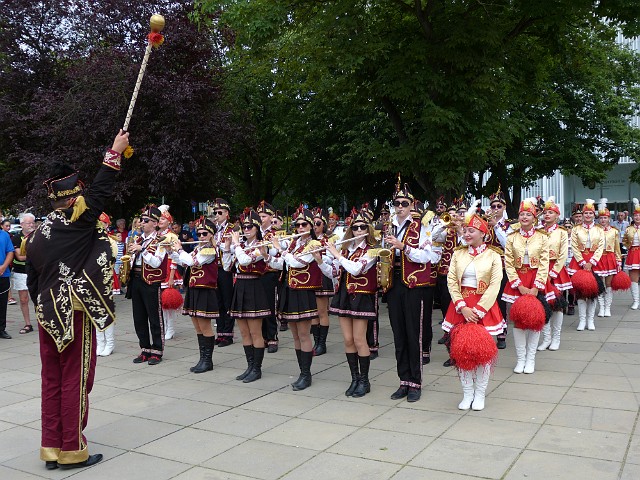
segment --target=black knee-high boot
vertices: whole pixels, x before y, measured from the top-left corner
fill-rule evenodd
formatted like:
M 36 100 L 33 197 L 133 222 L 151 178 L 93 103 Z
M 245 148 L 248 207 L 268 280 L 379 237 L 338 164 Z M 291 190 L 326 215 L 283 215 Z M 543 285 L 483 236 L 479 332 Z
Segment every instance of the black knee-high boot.
M 346 353 L 346 355 L 351 374 L 351 383 L 349 387 L 344 394 L 347 396 L 352 396 L 358 384 L 359 375 L 358 358 L 358 353 Z
M 369 370 L 370 360 L 370 356 L 358 356 L 359 363 L 360 367 L 360 371 L 359 380 L 356 388 L 352 395 L 355 399 L 361 397 L 370 392 L 370 384 L 368 376 Z
M 312 378 L 310 370 L 312 362 L 313 356 L 313 352 L 307 352 L 301 351 L 301 373 L 298 381 L 293 384 L 292 387 L 294 391 L 304 390 L 310 386 L 312 382 Z
M 253 368 L 254 360 L 254 349 L 253 345 L 243 346 L 248 367 L 242 374 L 236 377 L 236 380 L 244 380 Z
M 203 362 L 204 356 L 204 342 L 203 344 L 204 335 L 202 334 L 197 334 L 197 337 L 199 348 L 200 357 L 198 363 L 192 367 L 191 366 L 189 371 L 194 372 L 195 369 L 200 367 L 202 362 Z
M 212 357 L 214 349 L 215 343 L 215 336 L 209 337 L 203 337 L 204 351 L 204 357 L 202 363 L 193 370 L 193 373 L 203 373 L 207 371 L 213 370 L 213 366 Z
M 326 347 L 326 342 L 328 334 L 329 326 L 319 325 L 319 330 L 317 346 L 314 349 L 314 354 L 317 356 L 325 354 L 327 350 Z
M 261 368 L 264 356 L 265 351 L 265 347 L 259 348 L 254 347 L 253 352 L 253 368 L 249 374 L 243 379 L 243 383 L 249 383 L 257 380 L 261 378 Z
M 310 330 L 310 332 L 314 340 L 314 344 L 312 348 L 312 351 L 316 352 L 315 351 L 318 345 L 319 339 L 319 329 L 320 325 L 318 324 L 312 324 Z

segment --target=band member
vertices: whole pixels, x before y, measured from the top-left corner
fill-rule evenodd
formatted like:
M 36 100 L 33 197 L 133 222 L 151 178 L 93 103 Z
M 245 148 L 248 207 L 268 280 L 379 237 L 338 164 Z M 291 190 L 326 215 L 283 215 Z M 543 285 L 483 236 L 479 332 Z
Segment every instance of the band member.
M 313 320 L 311 326 L 311 332 L 314 339 L 314 344 L 313 351 L 315 356 L 319 356 L 327 353 L 326 344 L 329 328 L 329 302 L 334 293 L 333 280 L 329 277 L 322 275 L 322 287 L 315 292 L 318 312 L 318 318 Z M 313 227 L 316 238 L 325 246 L 328 244 L 327 227 L 327 216 L 325 211 L 318 206 L 313 212 Z
M 106 233 L 96 225 L 105 202 L 112 194 L 116 176 L 120 168 L 121 155 L 127 146 L 129 134 L 121 131 L 115 139 L 89 189 L 83 193 L 83 184 L 78 179 L 78 173 L 66 166 L 59 166 L 57 174 L 45 182 L 53 209 L 38 230 L 30 236 L 27 245 L 27 279 L 29 294 L 36 307 L 36 315 L 39 326 L 39 343 L 42 366 L 41 438 L 40 459 L 46 462 L 46 469 L 83 467 L 94 465 L 102 459 L 102 454 L 90 455 L 86 439 L 82 433 L 87 424 L 89 405 L 88 398 L 93 386 L 96 360 L 94 327 L 102 331 L 115 321 L 112 291 L 112 281 L 114 258 Z
M 506 303 L 502 297 L 507 281 L 508 277 L 506 273 L 504 261 L 504 253 L 507 237 L 513 230 L 511 221 L 507 219 L 506 208 L 506 199 L 499 185 L 498 191 L 489 196 L 491 212 L 488 215 L 488 222 L 490 229 L 489 245 L 500 251 L 503 261 L 503 273 L 501 289 L 498 297 L 498 301 L 503 317 L 507 319 L 507 308 Z M 497 336 L 497 347 L 505 350 L 508 327 L 506 323 L 503 332 Z
M 171 228 L 173 222 L 173 218 L 169 211 L 169 205 L 161 205 L 157 208 L 162 212 L 158 224 L 158 236 L 163 238 L 161 243 L 172 243 L 179 238 Z M 177 266 L 169 257 L 167 271 L 167 276 L 161 284 L 161 292 L 168 288 L 172 288 L 182 285 L 182 278 L 177 269 Z M 175 332 L 175 323 L 177 318 L 178 310 L 176 309 L 166 308 L 162 305 L 165 335 L 165 340 L 173 339 Z
M 575 204 L 569 222 L 565 222 L 565 228 L 567 228 L 568 237 L 571 239 L 571 233 L 574 226 L 582 223 L 582 206 L 579 204 Z M 577 301 L 574 289 L 569 290 L 568 299 L 567 315 L 575 315 L 575 306 L 577 305 Z M 567 266 L 567 272 L 571 275 L 568 269 L 570 263 L 573 258 L 573 253 L 571 247 L 571 243 L 569 240 L 569 254 Z
M 160 285 L 167 275 L 169 260 L 166 254 L 166 249 L 158 245 L 157 231 L 161 213 L 156 206 L 148 206 L 143 211 L 141 216 L 142 234 L 128 247 L 128 251 L 132 256 L 131 280 L 127 289 L 126 297 L 132 300 L 132 310 L 135 330 L 139 341 L 141 352 L 137 357 L 133 359 L 133 363 L 141 363 L 146 362 L 150 365 L 159 364 L 162 360 L 164 345 L 164 325 L 160 303 Z
M 595 209 L 594 200 L 588 198 L 582 209 L 581 219 L 582 223 L 575 226 L 572 230 L 570 241 L 573 257 L 567 269 L 570 275 L 574 275 L 580 269 L 597 274 L 595 269 L 604 251 L 604 230 L 595 224 Z M 596 303 L 594 299 L 590 299 L 578 298 L 579 323 L 577 327 L 577 331 L 583 331 L 586 325 L 588 330 L 595 330 L 595 318 Z
M 305 389 L 311 385 L 312 380 L 310 371 L 313 355 L 312 343 L 310 332 L 312 320 L 318 316 L 315 292 L 322 287 L 322 274 L 317 262 L 310 253 L 305 253 L 305 249 L 308 242 L 315 239 L 315 234 L 313 228 L 313 214 L 307 209 L 300 207 L 294 217 L 294 226 L 297 233 L 302 235 L 291 242 L 288 248 L 283 249 L 277 237 L 273 235 L 271 240 L 274 247 L 282 252 L 282 256 L 271 260 L 268 264 L 273 268 L 282 270 L 286 264 L 286 282 L 283 286 L 278 302 L 278 312 L 282 319 L 289 322 L 294 341 L 294 345 L 300 369 L 300 375 L 297 381 L 292 384 L 292 388 L 296 391 Z
M 491 336 L 496 336 L 502 332 L 506 323 L 498 306 L 497 299 L 501 287 L 502 267 L 502 259 L 495 249 L 488 246 L 485 240 L 489 237 L 490 227 L 476 212 L 476 203 L 467 213 L 464 218 L 464 230 L 463 237 L 466 245 L 458 246 L 452 256 L 447 275 L 447 282 L 452 298 L 442 326 L 443 330 L 449 332 L 457 326 L 467 322 L 481 324 Z M 491 369 L 491 364 L 481 364 L 473 370 L 459 370 L 463 393 L 463 399 L 457 407 L 462 410 L 483 410 L 485 403 L 485 396 Z
M 632 302 L 631 309 L 636 310 L 640 307 L 640 288 L 639 284 L 640 276 L 640 203 L 637 198 L 633 198 L 634 209 L 632 213 L 633 222 L 626 228 L 623 238 L 623 243 L 628 252 L 625 267 L 628 271 L 632 283 L 631 286 Z
M 332 265 L 323 262 L 320 252 L 314 255 L 326 277 L 339 277 L 338 289 L 331 303 L 330 312 L 338 316 L 344 340 L 345 351 L 351 374 L 351 383 L 345 393 L 346 396 L 361 397 L 370 392 L 369 370 L 370 354 L 366 336 L 368 321 L 377 315 L 377 286 L 376 257 L 368 254 L 375 242 L 374 231 L 369 217 L 360 212 L 354 219 L 344 239 L 362 237 L 341 246 L 340 251 L 331 243 L 327 244 L 327 248 L 333 259 Z
M 216 291 L 218 296 L 219 314 L 220 315 L 217 321 L 217 337 L 215 342 L 220 348 L 233 344 L 234 328 L 234 318 L 229 314 L 233 293 L 233 271 L 228 271 L 222 268 L 222 247 L 226 239 L 230 238 L 231 233 L 233 230 L 233 224 L 229 221 L 230 213 L 230 206 L 229 202 L 221 198 L 216 198 L 213 205 L 214 210 L 216 230 L 215 237 L 215 244 L 218 249 L 218 287 Z
M 192 252 L 188 253 L 183 250 L 180 241 L 174 240 L 172 258 L 174 262 L 190 267 L 189 280 L 182 313 L 191 317 L 198 341 L 200 356 L 198 363 L 189 370 L 197 374 L 212 370 L 213 366 L 212 356 L 214 351 L 215 341 L 212 322 L 219 318 L 219 310 L 217 290 L 218 280 L 218 250 L 214 243 L 214 236 L 216 232 L 216 225 L 208 219 L 200 219 L 196 225 L 196 232 L 200 242 Z
M 96 356 L 108 356 L 112 354 L 115 347 L 115 322 L 103 331 L 96 330 Z M 114 257 L 117 258 L 119 248 L 118 246 L 120 238 L 119 236 L 115 238 L 111 233 L 108 233 L 108 238 Z M 110 218 L 106 213 L 102 212 L 98 219 L 99 227 L 109 232 Z M 119 289 L 119 279 L 116 273 L 114 263 L 113 278 L 113 291 L 115 291 L 117 285 Z
M 277 210 L 272 220 L 272 227 L 275 232 L 284 230 L 284 218 L 281 211 Z
M 260 227 L 262 223 L 258 214 L 252 210 L 242 217 L 242 228 L 245 241 L 240 241 L 240 232 L 234 231 L 229 238 L 225 239 L 225 257 L 223 261 L 226 270 L 231 271 L 235 263 L 235 283 L 231 305 L 230 313 L 237 323 L 241 333 L 244 350 L 247 362 L 247 369 L 235 379 L 248 383 L 261 379 L 261 369 L 265 351 L 265 344 L 262 332 L 262 320 L 270 315 L 270 309 L 266 294 L 260 280 L 261 276 L 267 269 L 266 261 L 271 260 L 267 246 L 258 246 L 262 238 Z
M 611 283 L 614 275 L 622 269 L 622 258 L 619 240 L 620 232 L 615 228 L 610 225 L 610 213 L 607 207 L 607 198 L 602 198 L 599 203 L 598 214 L 599 224 L 604 232 L 604 251 L 598 263 L 594 268 L 596 274 L 603 277 L 605 285 L 605 292 L 598 296 L 598 301 L 599 307 L 598 317 L 610 317 L 613 294 Z
M 390 321 L 393 333 L 398 376 L 400 380 L 400 388 L 390 396 L 394 399 L 406 398 L 410 403 L 420 400 L 422 383 L 422 316 L 426 308 L 432 308 L 433 289 L 424 289 L 433 285 L 431 274 L 431 266 L 439 261 L 440 256 L 428 244 L 424 250 L 419 247 L 426 244 L 426 228 L 411 216 L 411 209 L 415 199 L 406 184 L 401 188 L 399 178 L 393 202 L 396 214 L 390 230 L 384 238 L 385 244 L 394 251 L 393 286 L 387 291 L 387 299 Z
M 278 349 L 278 327 L 276 315 L 276 306 L 277 294 L 279 283 L 280 272 L 268 266 L 268 268 L 260 278 L 260 280 L 267 296 L 272 314 L 267 317 L 262 323 L 263 335 L 267 344 L 267 353 L 275 353 Z M 265 201 L 262 200 L 256 210 L 260 217 L 262 223 L 261 228 L 261 234 L 264 241 L 269 241 L 276 236 L 273 227 L 272 222 L 275 212 L 275 208 Z M 275 249 L 271 253 L 275 255 Z M 286 318 L 281 320 L 286 322 Z
M 562 303 L 561 298 L 565 292 L 572 288 L 570 277 L 565 267 L 568 258 L 569 246 L 568 233 L 566 229 L 558 224 L 560 213 L 560 208 L 555 202 L 555 197 L 551 196 L 545 203 L 543 210 L 544 228 L 549 235 L 549 273 L 546 287 L 547 297 L 551 292 L 556 299 L 548 297 L 553 306 L 553 313 L 549 322 L 542 328 L 542 343 L 537 347 L 539 351 L 547 349 L 554 351 L 559 349 L 563 317 Z
M 535 198 L 528 198 L 521 202 L 518 219 L 520 226 L 507 236 L 504 256 L 508 281 L 501 298 L 512 305 L 521 295 L 530 294 L 537 297 L 539 292 L 545 293 L 549 269 L 549 238 L 548 234 L 535 228 L 536 218 L 536 206 L 537 202 Z M 517 360 L 514 372 L 530 374 L 535 372 L 535 357 L 540 335 L 539 331 L 528 329 L 522 329 L 514 325 L 514 338 Z
M 328 222 L 327 235 L 330 237 L 336 233 L 336 228 L 340 219 L 340 218 L 334 211 L 332 207 L 328 207 Z

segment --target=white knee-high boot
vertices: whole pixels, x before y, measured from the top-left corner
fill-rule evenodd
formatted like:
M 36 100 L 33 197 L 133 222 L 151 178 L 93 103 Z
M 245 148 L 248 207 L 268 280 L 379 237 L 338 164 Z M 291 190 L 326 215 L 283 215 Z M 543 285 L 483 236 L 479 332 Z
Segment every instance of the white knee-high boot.
M 541 332 L 542 336 L 542 341 L 538 347 L 538 351 L 542 351 L 545 350 L 550 347 L 551 341 L 551 320 L 550 322 L 545 324 Z
M 552 334 L 551 332 L 552 338 L 551 344 L 548 349 L 554 351 L 559 349 L 560 343 L 561 333 L 563 321 L 563 311 L 558 311 L 553 313 L 550 323 L 551 323 Z
M 592 331 L 595 330 L 595 321 L 596 301 L 597 300 L 594 299 L 587 301 L 587 329 Z
M 605 315 L 605 298 L 606 292 L 602 294 L 601 294 L 597 297 L 598 307 L 599 307 L 597 316 L 600 317 L 604 317 Z
M 526 335 L 524 330 L 517 328 L 513 328 L 514 343 L 516 354 L 517 363 L 514 369 L 514 373 L 523 373 L 525 365 L 526 357 Z
M 640 306 L 640 284 L 637 282 L 632 282 L 631 287 L 632 300 L 633 302 L 630 308 L 634 310 L 637 310 Z
M 102 354 L 106 345 L 105 333 L 101 332 L 96 329 L 96 343 L 97 341 L 96 354 L 98 356 L 102 356 Z
M 115 345 L 115 324 L 110 325 L 104 332 L 106 343 L 105 347 L 102 352 L 101 356 L 109 356 L 114 351 Z
M 462 370 L 459 375 L 462 386 L 463 392 L 463 398 L 457 407 L 461 410 L 469 410 L 474 399 L 474 388 L 473 371 Z
M 613 297 L 613 291 L 611 286 L 607 287 L 606 286 L 605 299 L 605 307 L 604 316 L 607 317 L 611 317 L 611 309 Z
M 473 401 L 471 408 L 475 411 L 479 411 L 484 409 L 486 392 L 490 376 L 490 364 L 486 364 L 480 366 L 476 368 L 476 376 L 475 389 Z
M 165 341 L 173 338 L 175 334 L 175 323 L 177 311 L 176 309 L 166 309 L 162 308 L 165 325 Z
M 535 358 L 537 350 L 538 343 L 540 335 L 540 331 L 526 330 L 527 347 L 526 348 L 526 358 L 524 370 L 524 374 L 529 374 L 534 373 L 535 369 Z
M 577 327 L 577 331 L 582 331 L 586 328 L 587 312 L 587 300 L 582 299 L 578 299 L 577 302 L 579 319 L 579 323 Z

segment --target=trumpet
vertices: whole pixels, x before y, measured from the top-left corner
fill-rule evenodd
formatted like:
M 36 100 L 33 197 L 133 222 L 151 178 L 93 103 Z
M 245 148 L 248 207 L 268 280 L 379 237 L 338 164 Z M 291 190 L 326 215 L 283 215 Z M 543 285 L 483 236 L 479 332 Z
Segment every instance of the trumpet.
M 333 243 L 334 247 L 342 244 L 348 243 L 352 241 L 366 237 L 369 233 L 365 234 L 364 234 L 347 239 L 346 239 Z M 323 246 L 321 247 L 312 249 L 308 251 L 303 250 L 302 255 L 311 254 L 319 252 L 324 250 L 328 247 L 324 246 Z M 312 243 L 311 247 L 312 246 L 316 246 Z
M 451 224 L 452 220 L 451 215 L 447 212 L 443 212 L 440 216 L 439 218 L 442 223 L 445 227 L 447 227 Z

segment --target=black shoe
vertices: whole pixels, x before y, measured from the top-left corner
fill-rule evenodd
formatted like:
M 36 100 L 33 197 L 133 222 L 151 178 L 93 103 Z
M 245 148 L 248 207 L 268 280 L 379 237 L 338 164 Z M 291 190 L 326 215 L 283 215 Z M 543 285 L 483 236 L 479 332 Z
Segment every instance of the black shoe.
M 279 329 L 279 331 L 283 332 L 288 330 L 288 322 L 281 322 Z
M 145 353 L 141 353 L 139 356 L 133 359 L 133 363 L 137 364 L 146 362 L 149 360 L 149 356 Z
M 393 400 L 397 400 L 406 397 L 408 394 L 409 388 L 406 386 L 402 385 L 389 397 Z
M 220 338 L 217 344 L 220 348 L 225 347 L 230 345 L 233 344 L 233 338 L 229 336 L 230 337 L 224 337 Z
M 446 343 L 448 339 L 448 335 L 446 332 L 438 341 L 437 343 L 441 345 Z
M 504 338 L 498 338 L 497 341 L 497 348 L 500 349 L 506 349 L 506 339 Z
M 371 351 L 370 349 L 370 360 L 374 360 L 374 359 L 378 358 L 379 354 L 378 355 L 378 350 L 375 350 Z
M 421 399 L 421 389 L 410 387 L 408 391 L 407 400 L 409 402 L 415 402 Z
M 425 352 L 423 352 L 422 359 L 422 365 L 426 365 L 430 363 L 430 354 Z
M 450 367 L 455 366 L 455 363 L 453 359 L 449 358 L 443 364 L 444 367 Z
M 276 343 L 270 343 L 269 345 L 268 343 L 267 352 L 270 353 L 276 353 L 278 350 L 278 344 Z
M 7 330 L 2 330 L 4 331 L 0 331 L 0 338 L 7 339 L 11 339 L 12 337 L 5 331 Z
M 95 454 L 89 456 L 87 460 L 81 462 L 69 464 L 63 464 L 57 463 L 58 467 L 64 470 L 68 469 L 88 467 L 92 466 L 100 462 L 103 458 L 103 454 Z
M 569 305 L 567 309 L 567 315 L 575 315 L 575 307 L 573 305 Z
M 46 461 L 46 463 L 45 465 L 47 470 L 54 470 L 58 468 L 58 465 L 56 461 Z
M 150 358 L 149 356 L 148 365 L 156 365 L 162 362 L 162 357 L 155 355 L 152 355 Z

